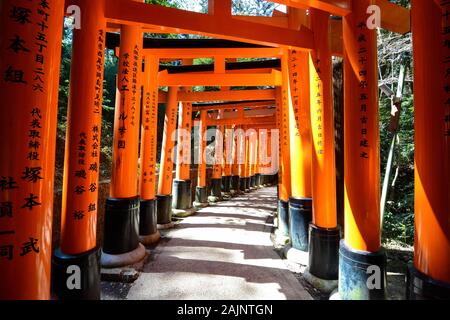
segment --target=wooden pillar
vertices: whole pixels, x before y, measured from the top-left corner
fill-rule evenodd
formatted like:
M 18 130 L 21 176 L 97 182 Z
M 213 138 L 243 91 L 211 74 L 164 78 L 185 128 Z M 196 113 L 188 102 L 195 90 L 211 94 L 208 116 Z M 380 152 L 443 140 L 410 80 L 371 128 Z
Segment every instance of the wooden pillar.
M 332 86 L 332 64 L 329 42 L 329 13 L 313 9 L 311 13 L 311 25 L 315 35 L 315 49 L 309 54 L 310 94 L 310 110 L 312 134 L 312 184 L 313 206 L 313 222 L 310 226 L 309 271 L 312 275 L 325 280 L 338 280 L 338 275 L 339 247 L 340 233 L 337 227 L 336 196 L 336 178 L 334 148 L 334 120 Z
M 370 30 L 367 26 L 369 16 L 366 12 L 368 7 L 374 2 L 370 0 L 352 0 L 352 13 L 343 18 L 344 57 L 345 61 L 344 77 L 345 147 L 345 182 L 345 238 L 340 247 L 339 284 L 339 293 L 343 299 L 384 299 L 385 277 L 385 255 L 381 249 L 379 204 L 380 198 L 379 122 L 378 115 L 377 42 L 377 29 Z M 370 289 L 366 281 L 376 271 L 376 282 Z
M 408 283 L 408 298 L 417 300 L 430 299 L 446 300 L 450 298 L 450 79 L 450 45 L 449 20 L 450 3 L 443 1 L 422 1 L 412 0 L 412 21 L 414 64 L 415 136 L 415 246 L 414 267 L 409 270 Z
M 81 22 L 80 29 L 73 29 L 72 58 L 68 107 L 63 189 L 61 220 L 61 243 L 60 249 L 56 251 L 53 260 L 53 282 L 56 286 L 54 290 L 59 298 L 100 299 L 100 271 L 98 266 L 100 251 L 96 243 L 97 216 L 100 160 L 100 146 L 104 56 L 104 48 L 106 33 L 106 21 L 104 17 L 105 3 L 101 1 L 95 3 L 85 0 L 80 3 L 81 12 L 85 12 Z M 66 286 L 72 265 L 77 265 L 80 269 L 82 290 L 71 290 Z
M 311 141 L 310 110 L 309 63 L 309 53 L 293 50 L 282 58 L 283 86 L 283 100 L 284 106 L 287 110 L 289 118 L 290 163 L 291 185 L 292 192 L 289 201 L 289 233 L 291 240 L 291 244 L 293 248 L 304 252 L 308 251 L 308 227 L 312 219 L 311 160 Z
M 222 175 L 222 180 L 221 189 L 225 196 L 229 197 L 231 195 L 230 191 L 232 172 L 231 173 L 232 153 L 233 140 L 232 135 L 232 130 L 230 126 L 224 126 L 224 143 L 223 152 Z
M 177 116 L 177 97 L 178 87 L 169 87 L 166 107 L 161 155 L 157 200 L 157 220 L 161 228 L 168 228 L 172 226 L 172 191 L 173 169 L 173 152 L 175 141 L 176 122 Z
M 192 206 L 192 194 L 191 189 L 192 183 L 190 177 L 191 151 L 192 112 L 192 103 L 188 102 L 182 102 L 179 106 L 178 128 L 177 133 L 177 148 L 176 177 L 173 183 L 173 191 L 172 206 L 174 215 L 181 216 L 187 216 L 193 213 Z M 191 88 L 182 88 L 186 92 L 192 92 Z
M 239 193 L 240 188 L 239 165 L 239 138 L 237 134 L 237 130 L 239 130 L 238 126 L 234 125 L 233 127 L 232 136 L 232 155 L 231 162 L 232 160 L 231 167 L 231 177 L 232 175 L 230 187 L 231 188 L 230 192 L 233 194 Z
M 116 267 L 122 264 L 130 264 L 129 258 L 122 255 L 135 252 L 132 259 L 137 262 L 145 256 L 145 249 L 139 242 L 139 216 L 140 202 L 138 194 L 138 168 L 141 97 L 141 84 L 143 55 L 142 57 L 143 35 L 142 30 L 139 26 L 121 25 L 119 66 L 117 76 L 116 101 L 114 125 L 112 173 L 111 177 L 110 196 L 106 201 L 105 210 L 104 235 L 102 261 L 102 265 L 106 267 Z
M 150 244 L 156 242 L 160 236 L 157 227 L 156 202 L 156 168 L 157 146 L 158 103 L 158 82 L 157 78 L 159 69 L 159 59 L 155 56 L 146 56 L 144 61 L 143 88 L 143 97 L 142 114 L 141 133 L 139 189 L 140 199 L 139 230 L 140 241 L 144 244 Z
M 53 214 L 55 144 L 57 119 L 59 72 L 64 1 L 58 0 L 48 1 L 48 5 L 44 8 L 37 2 L 5 0 L 1 2 L 0 19 L 0 71 L 2 75 L 0 82 L 0 95 L 2 103 L 0 110 L 0 135 L 2 139 L 2 155 L 0 162 L 0 300 L 33 299 L 50 299 L 50 274 L 52 219 Z
M 236 131 L 238 151 L 237 160 L 239 167 L 239 179 L 240 177 L 239 186 L 239 191 L 243 194 L 246 190 L 246 145 L 247 141 L 245 133 L 245 130 L 243 126 L 239 126 L 238 130 Z
M 206 152 L 206 142 L 207 124 L 206 126 L 207 118 L 207 111 L 203 109 L 200 113 L 200 118 L 198 132 L 198 169 L 198 177 L 195 195 L 194 207 L 204 207 L 208 205 L 208 196 L 206 180 L 206 171 L 207 167 L 205 150 Z
M 280 132 L 280 142 L 279 165 L 280 163 L 279 173 L 278 194 L 279 196 L 277 213 L 278 215 L 278 228 L 281 234 L 285 236 L 289 236 L 289 199 L 291 195 L 291 176 L 290 167 L 291 163 L 290 159 L 289 110 L 286 101 L 287 92 L 285 88 L 277 87 L 276 92 L 277 122 Z
M 223 151 L 223 126 L 216 126 L 215 134 L 214 147 L 214 161 L 212 178 L 210 184 L 210 194 L 208 198 L 210 202 L 216 202 L 222 200 L 221 186 L 222 180 L 222 173 Z M 218 118 L 221 118 L 220 114 Z

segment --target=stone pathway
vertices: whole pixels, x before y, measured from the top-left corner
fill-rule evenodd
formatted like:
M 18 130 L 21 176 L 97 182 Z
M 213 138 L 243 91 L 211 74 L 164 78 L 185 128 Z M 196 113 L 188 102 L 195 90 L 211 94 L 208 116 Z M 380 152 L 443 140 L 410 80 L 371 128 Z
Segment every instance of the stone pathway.
M 308 300 L 312 298 L 289 270 L 274 250 L 270 235 L 272 226 L 270 217 L 276 209 L 276 187 L 262 189 L 212 205 L 199 211 L 194 215 L 183 219 L 172 229 L 165 232 L 162 239 L 155 248 L 150 249 L 150 257 L 138 279 L 132 284 L 102 283 L 102 299 L 134 299 L 138 300 L 159 299 L 179 299 L 246 300 L 285 299 Z

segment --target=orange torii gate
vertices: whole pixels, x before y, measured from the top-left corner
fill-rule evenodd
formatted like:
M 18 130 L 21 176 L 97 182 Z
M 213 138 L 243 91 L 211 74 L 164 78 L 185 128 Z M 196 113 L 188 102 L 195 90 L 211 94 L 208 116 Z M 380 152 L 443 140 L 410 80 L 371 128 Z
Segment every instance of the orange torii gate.
M 150 30 L 179 33 L 195 33 L 283 48 L 283 71 L 208 74 L 180 74 L 158 73 L 157 83 L 148 84 L 153 106 L 157 103 L 157 86 L 169 86 L 165 141 L 176 127 L 177 93 L 173 86 L 217 85 L 276 86 L 277 111 L 276 122 L 281 131 L 280 164 L 280 201 L 291 203 L 297 218 L 309 210 L 305 199 L 312 199 L 311 241 L 309 245 L 310 272 L 322 279 L 336 269 L 322 270 L 319 265 L 321 261 L 335 262 L 337 225 L 334 219 L 332 185 L 333 180 L 331 131 L 329 68 L 326 61 L 334 50 L 317 39 L 326 39 L 325 12 L 342 17 L 343 54 L 345 61 L 345 234 L 339 249 L 339 293 L 343 299 L 365 299 L 384 298 L 385 255 L 381 247 L 379 221 L 379 146 L 377 81 L 376 30 L 366 26 L 369 5 L 378 5 L 381 9 L 381 26 L 400 33 L 409 32 L 410 11 L 383 0 L 276 0 L 292 7 L 304 9 L 312 7 L 309 28 L 307 21 L 300 22 L 306 29 L 289 20 L 270 24 L 266 20 L 231 16 L 231 1 L 212 1 L 209 14 L 201 14 L 128 0 L 67 0 L 65 6 L 78 5 L 83 13 L 81 28 L 74 31 L 62 212 L 61 248 L 54 253 L 53 270 L 56 297 L 61 298 L 99 299 L 99 269 L 100 251 L 96 244 L 96 231 L 103 68 L 103 53 L 106 30 L 119 24 L 125 36 L 121 45 L 121 63 L 130 49 L 139 52 L 140 41 L 134 34 Z M 60 40 L 64 5 L 63 0 L 48 0 L 48 6 L 42 9 L 48 21 L 38 14 L 38 2 L 19 4 L 26 16 L 17 14 L 17 0 L 3 0 L 1 13 L 0 66 L 2 72 L 0 101 L 15 102 L 16 109 L 1 107 L 0 133 L 5 142 L 4 153 L 11 156 L 0 159 L 1 194 L 0 265 L 0 297 L 11 299 L 46 299 L 50 297 L 51 221 L 54 151 Z M 412 0 L 412 19 L 415 61 L 416 132 L 416 219 L 415 262 L 409 276 L 409 299 L 436 299 L 450 297 L 450 229 L 449 210 L 450 152 L 447 66 L 448 36 L 442 29 L 448 26 L 442 15 L 449 4 L 434 1 Z M 122 243 L 116 243 L 110 235 L 103 249 L 112 265 L 118 256 L 139 250 L 139 236 L 154 234 L 155 230 L 136 231 L 142 200 L 154 200 L 153 194 L 141 189 L 141 200 L 137 196 L 137 153 L 139 124 L 123 129 L 118 124 L 133 121 L 120 112 L 128 109 L 136 118 L 141 108 L 132 107 L 141 91 L 137 89 L 135 98 L 120 93 L 116 115 L 114 157 L 129 163 L 131 174 L 125 176 L 119 162 L 114 167 L 111 195 L 117 204 L 109 208 L 110 212 L 119 212 L 130 222 Z M 304 140 L 296 125 L 295 88 L 290 57 L 298 51 L 305 59 L 301 69 L 300 107 L 311 119 L 311 149 L 294 149 Z M 166 166 L 160 171 L 159 196 L 169 198 L 172 179 L 171 157 L 174 146 L 167 142 L 163 151 Z M 308 242 L 305 227 L 307 219 L 289 220 L 291 242 L 302 250 Z M 71 290 L 65 286 L 70 275 L 69 267 L 75 265 L 82 270 L 82 290 Z M 43 22 L 47 44 L 28 49 L 39 25 L 30 21 Z M 333 240 L 325 257 L 314 256 L 324 244 L 313 237 L 323 234 Z M 367 287 L 368 267 L 381 276 L 381 286 Z M 130 55 L 138 88 L 142 56 Z M 122 133 L 134 151 L 126 155 L 120 151 Z M 17 30 L 20 46 L 10 46 L 11 30 Z M 110 234 L 116 227 L 123 228 L 122 222 L 105 222 Z M 246 158 L 243 175 L 248 180 L 250 166 Z M 144 140 L 151 152 L 154 133 Z M 311 173 L 306 172 L 308 165 L 304 156 L 311 155 Z M 23 220 L 22 211 L 34 213 L 32 218 Z M 223 61 L 217 63 L 217 69 L 223 72 Z M 310 191 L 307 186 L 309 173 L 312 179 Z M 256 121 L 238 125 L 259 125 Z M 429 29 L 438 37 L 428 37 Z M 142 187 L 147 182 L 141 174 Z M 304 158 L 299 163 L 290 160 Z M 149 77 L 157 77 L 154 70 Z M 284 207 L 286 218 L 290 212 Z M 217 125 L 228 125 L 226 120 Z

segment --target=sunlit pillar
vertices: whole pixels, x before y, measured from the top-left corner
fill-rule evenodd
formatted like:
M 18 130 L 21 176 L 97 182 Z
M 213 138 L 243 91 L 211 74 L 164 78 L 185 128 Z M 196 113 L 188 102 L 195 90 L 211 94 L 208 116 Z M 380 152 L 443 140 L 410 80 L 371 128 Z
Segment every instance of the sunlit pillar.
M 431 299 L 450 300 L 450 79 L 450 34 L 448 30 L 450 26 L 449 14 L 450 10 L 450 3 L 446 1 L 422 1 L 412 0 L 412 21 L 414 64 L 415 150 L 415 246 L 414 267 L 410 268 L 408 278 L 408 298 L 416 300 Z
M 210 183 L 210 191 L 208 201 L 213 202 L 221 201 L 222 199 L 221 187 L 222 179 L 222 173 L 223 151 L 223 126 L 218 125 L 215 130 L 214 151 L 214 161 L 212 177 Z
M 39 2 L 4 0 L 0 6 L 0 70 L 1 74 L 0 87 L 1 106 L 0 111 L 0 133 L 2 149 L 0 164 L 0 300 L 33 299 L 50 299 L 51 244 L 54 186 L 54 172 L 58 98 L 59 73 L 64 6 L 64 0 L 50 0 L 44 8 Z
M 208 206 L 208 196 L 206 180 L 206 169 L 207 165 L 206 160 L 206 143 L 207 123 L 206 125 L 207 117 L 207 111 L 203 109 L 200 113 L 200 117 L 198 133 L 198 170 L 198 177 L 196 189 L 195 194 L 195 198 L 194 207 L 203 207 Z
M 290 169 L 291 181 L 291 196 L 289 200 L 289 233 L 292 247 L 303 252 L 308 252 L 308 232 L 309 224 L 312 220 L 312 201 L 311 178 L 311 137 L 310 114 L 309 59 L 309 53 L 293 50 L 282 58 L 283 86 L 283 103 L 289 114 Z
M 182 102 L 179 106 L 178 119 L 177 142 L 177 149 L 176 177 L 173 182 L 173 186 L 172 211 L 174 215 L 181 217 L 186 217 L 196 212 L 192 206 L 192 198 L 190 170 L 191 158 L 191 144 L 192 122 L 192 104 L 189 102 Z M 191 92 L 191 88 L 183 88 L 187 92 Z
M 143 34 L 141 28 L 137 26 L 121 25 L 119 66 L 117 76 L 116 102 L 114 126 L 112 172 L 111 179 L 110 196 L 106 201 L 105 209 L 102 266 L 107 267 L 116 267 L 138 261 L 145 256 L 145 247 L 139 243 L 139 215 L 140 201 L 137 190 L 140 122 L 141 97 L 142 59 Z
M 231 195 L 230 190 L 231 192 L 231 179 L 232 175 L 231 170 L 232 170 L 231 166 L 232 160 L 232 148 L 233 144 L 232 135 L 232 129 L 228 126 L 224 126 L 224 141 L 223 152 L 222 175 L 222 179 L 221 188 L 223 197 L 229 198 Z
M 291 195 L 290 149 L 289 124 L 289 112 L 286 100 L 287 93 L 286 89 L 277 86 L 276 91 L 277 125 L 280 131 L 279 141 L 280 139 L 279 148 L 279 165 L 278 198 L 278 207 L 277 211 L 278 219 L 278 229 L 281 234 L 285 236 L 289 236 L 289 199 Z
M 239 193 L 240 188 L 239 165 L 239 138 L 237 134 L 238 126 L 234 125 L 233 127 L 232 136 L 232 155 L 231 174 L 232 176 L 230 185 L 231 191 L 230 189 L 231 194 L 235 194 Z
M 367 28 L 368 17 L 367 8 L 375 1 L 367 0 L 352 0 L 352 12 L 343 18 L 344 62 L 344 80 L 345 144 L 344 151 L 345 155 L 344 166 L 345 176 L 344 180 L 345 188 L 344 200 L 345 204 L 345 234 L 340 246 L 339 273 L 339 293 L 342 299 L 383 299 L 385 295 L 385 255 L 381 247 L 379 202 L 380 204 L 380 177 L 378 99 L 377 56 L 377 30 Z
M 237 158 L 238 156 L 239 172 L 239 191 L 243 194 L 246 190 L 246 147 L 247 141 L 245 133 L 245 128 L 244 126 L 240 126 L 238 130 L 236 132 L 238 149 L 238 153 Z
M 161 229 L 169 228 L 173 226 L 172 219 L 172 195 L 173 165 L 173 151 L 175 143 L 174 138 L 176 129 L 177 111 L 177 99 L 178 87 L 169 87 L 165 115 L 163 137 L 162 144 L 158 187 L 157 192 L 157 218 L 158 228 Z
M 140 166 L 140 178 L 139 182 L 140 196 L 139 233 L 141 243 L 146 245 L 154 243 L 159 240 L 160 236 L 157 226 L 156 197 L 156 168 L 157 146 L 158 103 L 158 82 L 157 78 L 159 69 L 159 59 L 155 56 L 146 56 L 144 61 L 143 88 L 142 120 L 141 127 Z
M 336 178 L 334 148 L 334 116 L 332 90 L 332 65 L 329 41 L 329 13 L 314 9 L 310 11 L 311 21 L 311 26 L 315 36 L 315 48 L 309 56 L 310 100 L 310 108 L 312 135 L 312 184 L 313 206 L 313 222 L 310 226 L 309 261 L 309 271 L 313 276 L 326 280 L 337 280 L 338 278 L 340 232 L 337 226 L 336 193 Z

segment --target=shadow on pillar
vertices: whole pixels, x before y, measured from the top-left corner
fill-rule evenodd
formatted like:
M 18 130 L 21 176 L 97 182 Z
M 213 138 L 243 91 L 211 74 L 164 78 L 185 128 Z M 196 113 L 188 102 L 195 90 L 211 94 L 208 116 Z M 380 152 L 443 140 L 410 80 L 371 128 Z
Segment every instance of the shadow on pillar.
M 140 201 L 139 197 L 124 199 L 119 199 L 109 198 L 106 200 L 104 221 L 104 229 L 103 246 L 101 260 L 102 266 L 108 268 L 120 267 L 133 264 L 143 259 L 146 253 L 144 246 L 140 244 L 139 237 L 139 229 Z
M 289 203 L 280 199 L 278 202 L 277 212 L 278 218 L 278 230 L 281 235 L 287 237 L 289 236 Z

